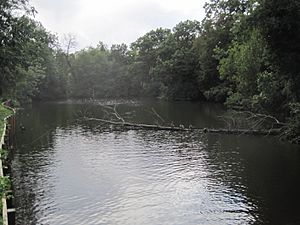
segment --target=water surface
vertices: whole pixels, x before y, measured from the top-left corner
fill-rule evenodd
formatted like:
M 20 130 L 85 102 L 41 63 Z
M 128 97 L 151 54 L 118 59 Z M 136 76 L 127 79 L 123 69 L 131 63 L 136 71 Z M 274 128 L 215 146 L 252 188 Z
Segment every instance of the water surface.
M 154 115 L 152 108 L 169 124 L 200 127 L 220 127 L 224 126 L 218 117 L 224 114 L 224 108 L 219 105 L 187 102 L 144 101 L 104 101 L 95 103 L 69 102 L 36 104 L 19 112 L 17 116 L 18 126 L 26 127 L 16 133 L 16 144 L 12 172 L 18 225 L 86 225 L 109 224 L 131 225 L 170 224 L 175 225 L 196 224 L 300 224 L 300 155 L 298 147 L 277 141 L 276 138 L 239 135 L 202 134 L 195 132 L 155 131 L 147 130 L 125 130 L 93 122 L 80 121 L 83 114 L 98 117 L 106 116 L 99 104 L 110 105 L 118 105 L 117 110 L 127 121 L 149 123 L 162 123 L 161 119 Z

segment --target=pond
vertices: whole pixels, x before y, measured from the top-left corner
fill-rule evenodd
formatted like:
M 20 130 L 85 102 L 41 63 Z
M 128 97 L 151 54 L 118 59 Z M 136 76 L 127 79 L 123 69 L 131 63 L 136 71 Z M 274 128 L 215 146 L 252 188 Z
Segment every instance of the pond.
M 138 130 L 127 130 L 93 121 L 88 122 L 82 120 L 83 115 L 101 118 L 107 117 L 108 106 L 117 106 L 118 113 L 129 122 L 158 124 L 164 123 L 187 126 L 216 128 L 225 126 L 219 117 L 225 114 L 225 109 L 220 105 L 195 102 L 170 102 L 154 100 L 136 100 L 132 101 L 61 102 L 36 104 L 19 111 L 17 115 L 17 129 L 14 154 L 12 161 L 12 174 L 15 199 L 17 225 L 95 225 L 99 224 L 130 225 L 170 224 L 174 225 L 223 224 L 300 224 L 300 152 L 299 147 L 278 141 L 276 137 L 265 137 L 241 135 L 213 134 L 204 134 L 197 132 Z

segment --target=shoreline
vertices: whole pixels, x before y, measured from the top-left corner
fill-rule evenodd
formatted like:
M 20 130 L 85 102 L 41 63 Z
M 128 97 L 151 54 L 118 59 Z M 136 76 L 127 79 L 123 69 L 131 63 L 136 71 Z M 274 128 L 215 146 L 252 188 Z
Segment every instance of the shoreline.
M 15 110 L 9 106 L 5 105 L 6 103 L 7 102 L 3 102 L 0 107 L 1 107 L 0 112 L 0 120 L 1 120 L 0 124 L 1 138 L 0 143 L 0 147 L 1 151 L 7 151 L 4 146 L 5 146 L 5 136 L 8 130 L 8 119 L 15 114 Z M 7 204 L 7 197 L 5 191 L 8 191 L 4 189 L 4 193 L 1 193 L 2 197 L 1 202 L 2 200 L 2 219 L 3 225 L 8 225 L 9 223 L 9 219 L 8 213 L 10 212 L 14 212 L 14 209 L 8 209 Z M 1 154 L 0 167 L 0 179 L 4 179 L 8 178 L 4 175 L 4 171 L 2 159 L 2 155 Z M 11 180 L 8 177 L 9 181 Z M 0 153 L 3 154 L 3 153 L 4 152 Z

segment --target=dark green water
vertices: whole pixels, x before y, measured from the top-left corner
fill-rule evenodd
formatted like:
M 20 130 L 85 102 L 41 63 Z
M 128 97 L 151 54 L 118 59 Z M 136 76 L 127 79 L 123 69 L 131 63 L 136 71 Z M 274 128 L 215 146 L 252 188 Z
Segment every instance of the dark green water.
M 16 135 L 16 147 L 12 165 L 12 170 L 18 225 L 77 225 L 118 224 L 122 225 L 179 224 L 300 224 L 300 152 L 298 147 L 280 142 L 276 138 L 264 137 L 209 134 L 201 134 L 194 132 L 182 132 L 139 130 L 123 130 L 93 122 L 88 123 L 79 120 L 84 112 L 96 117 L 104 115 L 98 104 L 118 105 L 118 110 L 127 120 L 135 122 L 156 123 L 161 121 L 151 112 L 153 107 L 166 122 L 201 127 L 223 127 L 218 117 L 224 114 L 224 109 L 219 105 L 185 102 L 145 101 L 118 101 L 91 103 L 52 103 L 38 104 L 20 111 L 17 116 L 18 126 L 24 126 L 26 130 L 19 129 Z

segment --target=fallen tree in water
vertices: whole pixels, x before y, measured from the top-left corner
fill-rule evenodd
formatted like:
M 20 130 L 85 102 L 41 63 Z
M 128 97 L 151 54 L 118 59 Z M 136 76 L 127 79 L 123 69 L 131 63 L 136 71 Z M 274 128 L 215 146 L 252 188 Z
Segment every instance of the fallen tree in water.
M 248 117 L 244 118 L 244 121 L 248 121 L 252 120 L 256 121 L 246 128 L 239 128 L 232 125 L 233 124 L 236 124 L 234 117 L 221 117 L 227 124 L 227 128 L 216 128 L 196 127 L 190 126 L 186 127 L 183 125 L 176 126 L 172 124 L 165 125 L 155 124 L 136 123 L 128 122 L 119 114 L 115 105 L 114 107 L 108 106 L 102 106 L 106 116 L 109 114 L 110 118 L 97 118 L 84 116 L 84 119 L 88 121 L 96 121 L 101 123 L 113 125 L 127 129 L 143 129 L 156 130 L 179 131 L 195 131 L 205 133 L 215 133 L 232 134 L 265 135 L 280 135 L 282 132 L 282 124 L 274 117 L 262 114 L 254 114 L 246 111 L 244 115 L 248 115 Z M 270 128 L 265 129 L 259 126 L 260 125 L 267 120 L 271 120 L 275 121 Z M 165 121 L 152 107 L 152 113 L 163 122 Z M 240 114 L 241 116 L 241 112 L 236 112 L 232 115 Z M 278 128 L 274 128 L 276 124 Z M 229 119 L 232 124 L 229 123 Z
M 230 129 L 218 128 L 220 129 L 212 128 L 198 128 L 189 126 L 187 128 L 181 125 L 179 126 L 163 126 L 151 124 L 136 123 L 122 122 L 115 121 L 97 118 L 84 117 L 85 120 L 96 121 L 109 124 L 121 126 L 128 129 L 141 129 L 158 130 L 179 131 L 197 131 L 205 133 L 214 133 L 235 134 L 241 134 L 262 135 L 278 135 L 281 133 L 281 129 L 255 129 L 257 130 L 249 129 Z

